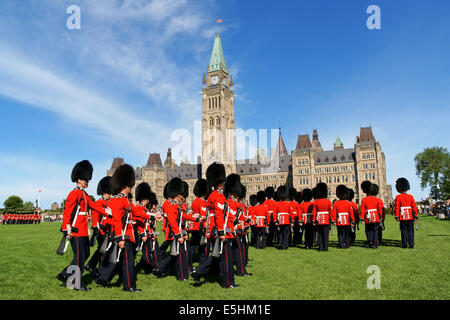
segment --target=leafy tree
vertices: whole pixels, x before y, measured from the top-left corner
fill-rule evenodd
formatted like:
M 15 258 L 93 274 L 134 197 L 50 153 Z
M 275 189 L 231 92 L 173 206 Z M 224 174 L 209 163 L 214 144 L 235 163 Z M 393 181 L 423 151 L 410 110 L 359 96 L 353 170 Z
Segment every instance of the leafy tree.
M 4 201 L 4 205 L 5 209 L 17 209 L 22 207 L 23 205 L 23 201 L 20 197 L 16 195 L 12 195 Z
M 442 196 L 443 186 L 448 184 L 449 174 L 448 169 L 450 161 L 450 155 L 446 148 L 440 147 L 434 147 L 432 148 L 427 148 L 422 152 L 416 155 L 414 159 L 416 164 L 416 174 L 420 179 L 422 188 L 430 187 L 431 191 L 430 196 L 435 200 L 439 200 Z
M 24 209 L 30 210 L 35 208 L 32 202 L 28 201 L 24 203 L 23 206 Z

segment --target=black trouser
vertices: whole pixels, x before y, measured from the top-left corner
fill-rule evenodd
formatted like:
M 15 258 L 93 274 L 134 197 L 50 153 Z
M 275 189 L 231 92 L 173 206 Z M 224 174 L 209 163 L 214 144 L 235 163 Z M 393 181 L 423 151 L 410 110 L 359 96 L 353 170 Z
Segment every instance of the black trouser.
M 370 246 L 372 246 L 375 248 L 377 248 L 379 243 L 378 242 L 378 233 L 379 223 L 365 223 L 365 230 L 366 236 Z
M 201 231 L 197 230 L 195 230 L 190 232 L 191 235 L 187 244 L 188 252 L 188 262 L 189 270 L 193 271 L 193 257 L 195 250 L 195 249 L 199 248 L 198 249 L 199 256 L 201 253 L 200 242 L 202 235 Z
M 290 229 L 290 224 L 286 225 L 279 225 L 280 230 L 279 235 L 279 244 L 282 249 L 286 249 L 288 248 Z
M 400 227 L 402 243 L 402 244 L 405 249 L 408 245 L 411 248 L 415 247 L 414 246 L 414 220 L 411 220 L 407 221 L 400 221 Z
M 350 244 L 350 238 L 351 226 L 337 226 L 338 240 L 340 249 L 341 248 L 349 248 Z
M 329 235 L 329 225 L 318 225 L 316 226 L 317 234 L 317 243 L 319 247 L 319 250 L 324 251 L 328 251 Z
M 378 229 L 378 241 L 379 245 L 381 245 L 382 239 L 383 228 L 381 226 L 381 222 L 380 225 Z M 383 221 L 383 227 L 384 225 L 384 219 Z
M 140 262 L 140 265 L 144 267 L 146 272 L 151 272 L 154 268 L 158 269 L 160 264 L 162 261 L 162 257 L 161 253 L 157 239 L 153 240 L 151 239 L 147 239 L 147 240 L 143 245 L 142 250 L 142 254 Z
M 276 243 L 276 237 L 277 227 L 275 223 L 275 222 L 271 221 L 269 227 L 269 233 L 266 239 L 267 240 L 266 245 L 268 246 L 272 246 L 275 240 Z
M 105 238 L 105 235 L 102 235 L 100 232 L 97 237 L 97 245 L 98 243 L 97 249 L 94 253 L 89 261 L 88 261 L 86 266 L 88 266 L 92 269 L 95 269 L 100 260 L 102 256 L 102 255 L 99 251 L 100 248 Z
M 244 276 L 247 272 L 245 266 L 245 256 L 242 238 L 240 235 L 236 235 L 232 242 L 233 243 L 232 247 L 233 255 L 236 261 L 236 274 L 240 276 Z
M 63 278 L 67 279 L 70 277 L 75 280 L 73 285 L 75 289 L 79 289 L 84 287 L 82 276 L 84 269 L 86 259 L 88 258 L 90 253 L 89 244 L 89 237 L 85 236 L 86 237 L 71 237 L 70 242 L 72 247 L 73 255 L 73 259 L 70 265 L 63 269 L 60 274 L 61 274 Z
M 265 248 L 266 240 L 266 228 L 264 227 L 256 227 L 256 248 Z
M 304 229 L 305 237 L 305 248 L 312 248 L 314 244 L 314 240 L 315 226 L 311 223 L 307 223 L 309 224 L 304 224 L 303 229 Z
M 295 219 L 295 220 L 293 228 L 293 232 L 292 245 L 295 247 L 297 244 L 301 244 L 302 242 L 302 234 L 299 232 L 301 231 L 300 228 L 298 221 L 298 219 Z
M 163 242 L 160 247 L 161 254 L 164 255 L 168 247 L 170 246 L 171 240 L 167 240 Z
M 113 247 L 115 244 L 113 243 L 111 247 L 108 251 L 104 253 L 100 261 L 100 264 L 98 270 L 97 280 L 103 282 L 110 282 L 114 276 L 117 265 L 116 261 L 117 257 L 116 255 L 114 258 L 114 263 L 110 263 L 110 259 L 112 259 L 111 255 L 112 255 Z
M 136 281 L 134 268 L 135 248 L 135 243 L 127 240 L 126 239 L 124 248 L 122 248 L 120 256 L 122 260 L 122 277 L 123 287 L 125 290 L 132 289 L 136 289 Z
M 207 238 L 206 240 L 206 244 L 204 245 L 200 245 L 199 247 L 200 259 L 199 263 L 201 264 L 209 257 L 210 251 L 212 244 L 212 238 Z
M 244 254 L 244 261 L 246 267 L 248 263 L 248 256 L 249 242 L 248 233 L 244 233 L 242 237 L 243 250 Z
M 229 287 L 230 285 L 234 285 L 233 255 L 230 244 L 231 244 L 231 239 L 226 239 L 222 244 L 223 246 L 221 255 L 217 258 L 210 256 L 202 263 L 197 267 L 195 271 L 201 276 L 205 276 L 210 271 L 214 264 L 218 263 L 220 268 L 220 272 L 222 276 L 222 280 L 221 283 L 222 287 Z
M 172 240 L 170 246 L 177 245 L 178 249 L 178 256 L 172 256 L 170 255 L 161 262 L 159 269 L 162 273 L 168 274 L 174 263 L 176 266 L 176 276 L 177 280 L 185 280 L 189 279 L 189 272 L 190 272 L 188 264 L 188 252 L 185 248 L 185 243 L 181 244 L 177 242 L 175 245 Z M 186 246 L 187 249 L 187 243 Z
M 251 225 L 250 227 L 251 231 L 251 235 L 250 240 L 251 245 L 254 246 L 256 245 L 257 234 L 256 227 L 255 225 Z

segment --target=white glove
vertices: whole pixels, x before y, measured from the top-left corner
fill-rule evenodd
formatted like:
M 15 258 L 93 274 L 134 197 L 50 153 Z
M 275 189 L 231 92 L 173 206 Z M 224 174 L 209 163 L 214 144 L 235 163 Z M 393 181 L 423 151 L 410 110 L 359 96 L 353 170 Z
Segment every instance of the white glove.
M 108 217 L 112 217 L 112 210 L 108 207 L 105 209 L 105 213 L 106 212 Z

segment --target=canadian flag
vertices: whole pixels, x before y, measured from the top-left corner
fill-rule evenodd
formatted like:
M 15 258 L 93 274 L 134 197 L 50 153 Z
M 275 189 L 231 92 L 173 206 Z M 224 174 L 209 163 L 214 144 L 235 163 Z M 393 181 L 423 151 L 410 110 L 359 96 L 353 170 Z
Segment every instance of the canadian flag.
M 224 21 L 221 19 L 217 19 L 217 23 L 222 23 Z

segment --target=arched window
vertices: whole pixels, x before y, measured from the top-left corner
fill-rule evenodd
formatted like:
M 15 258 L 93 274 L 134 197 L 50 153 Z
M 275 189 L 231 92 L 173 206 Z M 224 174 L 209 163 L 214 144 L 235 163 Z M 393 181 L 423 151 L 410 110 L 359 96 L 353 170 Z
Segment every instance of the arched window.
M 220 126 L 220 118 L 219 115 L 216 119 L 216 126 Z
M 210 126 L 213 126 L 214 125 L 214 121 L 212 117 L 210 117 Z
M 220 108 L 221 106 L 221 98 L 219 95 L 218 107 Z

